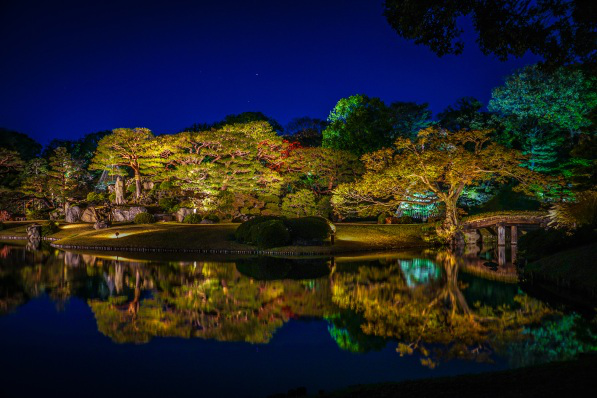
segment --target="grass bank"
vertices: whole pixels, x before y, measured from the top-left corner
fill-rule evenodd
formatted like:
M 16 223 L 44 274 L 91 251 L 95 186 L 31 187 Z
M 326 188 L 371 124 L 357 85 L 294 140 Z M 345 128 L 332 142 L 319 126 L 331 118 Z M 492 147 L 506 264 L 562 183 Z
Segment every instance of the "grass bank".
M 369 397 L 373 398 L 434 397 L 452 397 L 456 398 L 471 397 L 497 398 L 510 397 L 561 397 L 584 396 L 595 390 L 597 386 L 597 354 L 587 354 L 574 361 L 558 362 L 532 367 L 498 372 L 401 382 L 358 386 L 328 394 L 318 395 L 329 398 L 338 398 Z M 279 397 L 288 396 L 282 393 Z
M 524 268 L 524 274 L 526 278 L 532 282 L 547 283 L 593 296 L 597 296 L 597 243 L 587 245 L 567 250 L 550 255 L 528 264 Z
M 259 253 L 255 247 L 234 241 L 233 235 L 239 224 L 209 224 L 191 225 L 172 222 L 163 222 L 146 225 L 123 224 L 102 230 L 94 230 L 92 224 L 62 224 L 58 232 L 47 237 L 54 239 L 53 246 L 69 249 L 125 251 L 183 251 L 241 253 Z M 268 249 L 262 253 L 275 254 L 297 254 L 322 255 L 368 251 L 377 251 L 427 246 L 427 242 L 423 238 L 424 224 L 398 225 L 353 224 L 338 224 L 334 246 L 329 243 L 321 246 L 290 246 Z M 8 224 L 4 230 L 0 232 L 0 239 L 12 237 L 26 237 L 26 227 L 29 223 Z

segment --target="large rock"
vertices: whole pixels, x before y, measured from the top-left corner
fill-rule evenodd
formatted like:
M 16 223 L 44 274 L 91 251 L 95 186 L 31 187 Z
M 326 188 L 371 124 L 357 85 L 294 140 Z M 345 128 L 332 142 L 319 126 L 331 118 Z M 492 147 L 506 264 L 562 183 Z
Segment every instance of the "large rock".
M 80 207 L 76 206 L 69 206 L 66 211 L 65 216 L 65 221 L 68 223 L 76 223 L 80 221 L 81 219 L 82 211 Z
M 93 206 L 91 206 L 84 210 L 80 217 L 80 221 L 89 223 L 93 223 L 97 222 L 96 214 L 95 209 Z
M 142 206 L 135 206 L 131 207 L 118 207 L 112 209 L 112 220 L 116 222 L 129 222 L 133 221 L 136 215 L 140 213 L 147 212 L 146 208 Z
M 189 209 L 188 207 L 180 207 L 182 208 L 178 209 L 174 215 L 176 217 L 176 221 L 181 222 L 183 222 L 184 218 L 190 214 L 192 214 L 194 213 L 193 209 Z
M 124 196 L 124 181 L 122 177 L 118 175 L 114 186 L 115 196 L 114 204 L 118 205 L 122 205 L 126 203 Z
M 105 221 L 97 221 L 99 222 L 94 223 L 94 229 L 96 230 L 109 228 L 109 224 Z

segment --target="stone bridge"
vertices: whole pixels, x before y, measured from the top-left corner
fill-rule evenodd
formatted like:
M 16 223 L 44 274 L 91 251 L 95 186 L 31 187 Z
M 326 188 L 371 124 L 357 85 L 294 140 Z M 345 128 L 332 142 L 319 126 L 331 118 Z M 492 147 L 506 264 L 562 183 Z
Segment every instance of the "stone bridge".
M 492 213 L 481 214 L 466 218 L 461 223 L 462 230 L 467 241 L 471 243 L 476 242 L 481 238 L 479 231 L 481 229 L 485 229 L 495 236 L 497 236 L 498 244 L 502 246 L 506 244 L 507 237 L 509 237 L 511 245 L 516 245 L 519 231 L 521 229 L 530 230 L 528 229 L 546 228 L 548 220 L 546 212 L 536 212 L 522 211 L 518 213 L 516 212 Z

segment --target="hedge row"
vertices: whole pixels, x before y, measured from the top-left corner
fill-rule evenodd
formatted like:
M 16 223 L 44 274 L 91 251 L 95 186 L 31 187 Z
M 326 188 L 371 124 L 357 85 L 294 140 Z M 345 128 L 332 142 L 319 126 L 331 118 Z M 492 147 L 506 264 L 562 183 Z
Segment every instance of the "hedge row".
M 321 244 L 332 234 L 332 228 L 328 220 L 321 217 L 314 216 L 288 219 L 283 217 L 271 216 L 258 216 L 240 225 L 235 232 L 235 237 L 238 242 L 256 245 L 260 248 L 267 248 L 284 246 L 292 243 L 298 245 Z

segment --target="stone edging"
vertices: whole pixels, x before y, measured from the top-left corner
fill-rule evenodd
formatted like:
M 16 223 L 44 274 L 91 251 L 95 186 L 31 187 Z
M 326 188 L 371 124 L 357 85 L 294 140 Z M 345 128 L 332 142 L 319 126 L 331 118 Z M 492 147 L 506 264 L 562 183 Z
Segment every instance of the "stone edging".
M 67 250 L 79 250 L 102 251 L 137 252 L 172 253 L 190 253 L 213 254 L 234 254 L 257 255 L 282 255 L 301 256 L 305 255 L 312 256 L 324 256 L 344 254 L 359 252 L 368 252 L 390 250 L 400 250 L 418 247 L 428 247 L 426 246 L 412 246 L 397 248 L 393 247 L 364 249 L 322 253 L 320 252 L 299 252 L 287 251 L 283 252 L 279 251 L 257 250 L 258 249 L 246 250 L 216 249 L 184 249 L 162 248 L 126 247 L 96 246 L 67 245 L 55 244 L 51 244 L 52 247 Z
M 0 240 L 27 240 L 27 237 L 25 236 L 0 236 Z M 55 241 L 60 240 L 60 238 L 42 237 L 42 240 L 47 241 L 51 241 L 51 242 Z

